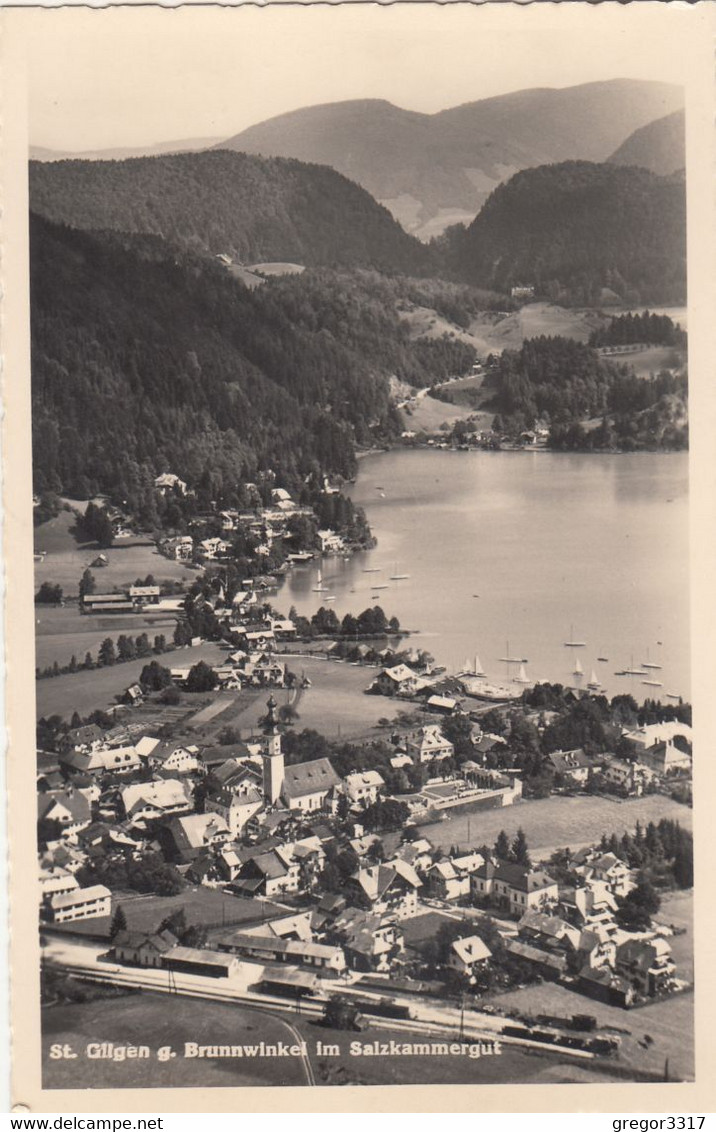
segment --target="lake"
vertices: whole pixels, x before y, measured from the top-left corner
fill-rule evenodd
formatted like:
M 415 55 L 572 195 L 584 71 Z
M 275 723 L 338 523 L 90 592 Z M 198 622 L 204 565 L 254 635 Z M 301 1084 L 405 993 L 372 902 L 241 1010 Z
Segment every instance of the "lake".
M 324 593 L 316 593 L 317 564 L 294 568 L 280 594 L 280 605 L 310 616 L 331 595 L 337 616 L 379 604 L 405 628 L 421 631 L 410 643 L 431 652 L 452 673 L 474 666 L 476 655 L 489 678 L 511 681 L 519 667 L 502 662 L 504 656 L 527 658 L 527 677 L 575 685 L 589 681 L 593 669 L 608 695 L 629 691 L 639 700 L 671 694 L 689 698 L 688 457 L 686 453 L 601 455 L 536 452 L 456 452 L 421 450 L 394 451 L 363 457 L 351 497 L 365 508 L 378 544 L 371 552 L 322 560 Z M 658 665 L 645 676 L 616 676 L 616 672 L 644 664 Z M 574 678 L 577 658 L 586 675 Z M 644 685 L 645 678 L 661 682 L 662 688 Z M 566 647 L 572 641 L 584 642 L 583 648 Z

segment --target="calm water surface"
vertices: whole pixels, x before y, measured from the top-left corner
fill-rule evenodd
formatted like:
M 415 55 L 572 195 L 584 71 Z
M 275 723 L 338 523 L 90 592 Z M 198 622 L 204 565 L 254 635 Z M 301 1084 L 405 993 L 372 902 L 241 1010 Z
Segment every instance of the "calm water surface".
M 577 656 L 588 681 L 593 669 L 609 695 L 628 690 L 638 699 L 672 693 L 689 697 L 688 578 L 688 457 L 684 454 L 577 455 L 536 452 L 475 453 L 419 450 L 387 453 L 364 458 L 351 496 L 365 507 L 379 546 L 348 561 L 336 557 L 322 561 L 323 581 L 338 617 L 378 603 L 405 628 L 421 630 L 412 643 L 428 650 L 451 671 L 461 671 L 477 657 L 489 677 L 505 681 L 518 673 L 500 660 L 506 655 L 528 658 L 527 676 L 573 684 Z M 283 589 L 281 604 L 309 615 L 325 602 L 325 594 L 316 593 L 317 567 L 295 568 Z M 646 661 L 662 665 L 648 676 L 617 677 L 614 672 Z M 662 681 L 661 689 L 642 684 L 644 678 Z M 571 640 L 585 642 L 585 648 L 564 647 Z M 407 580 L 390 580 L 394 574 L 410 574 Z

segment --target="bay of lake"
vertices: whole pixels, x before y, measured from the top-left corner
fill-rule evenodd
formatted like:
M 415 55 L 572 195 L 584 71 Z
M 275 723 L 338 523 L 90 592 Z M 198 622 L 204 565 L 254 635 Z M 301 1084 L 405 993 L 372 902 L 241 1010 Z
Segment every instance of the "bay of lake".
M 574 685 L 588 681 L 593 668 L 608 695 L 629 691 L 637 700 L 689 694 L 688 456 L 684 453 L 600 455 L 539 452 L 461 452 L 421 450 L 396 451 L 363 457 L 351 497 L 365 508 L 378 547 L 350 557 L 325 558 L 321 564 L 324 593 L 316 592 L 318 564 L 294 568 L 281 592 L 281 605 L 309 616 L 332 595 L 337 617 L 378 604 L 406 628 L 421 631 L 409 643 L 428 651 L 452 673 L 474 666 L 476 654 L 488 677 L 503 682 L 517 675 L 517 666 L 502 663 L 502 656 L 526 658 L 527 677 Z M 615 676 L 615 672 L 645 663 L 660 664 L 645 676 Z M 581 680 L 573 675 L 577 657 L 585 673 Z M 642 684 L 645 678 L 661 682 L 662 688 Z M 570 641 L 584 642 L 584 648 L 564 647 Z

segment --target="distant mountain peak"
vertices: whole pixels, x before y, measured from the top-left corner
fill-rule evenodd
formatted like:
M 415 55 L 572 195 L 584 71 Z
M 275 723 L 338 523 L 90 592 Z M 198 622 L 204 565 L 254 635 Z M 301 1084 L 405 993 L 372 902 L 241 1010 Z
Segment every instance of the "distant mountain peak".
M 266 155 L 283 156 L 330 166 L 359 183 L 392 212 L 408 230 L 426 239 L 458 220 L 470 221 L 495 187 L 520 169 L 571 159 L 605 161 L 634 130 L 683 106 L 683 89 L 663 82 L 618 78 L 560 88 L 538 87 L 485 98 L 430 114 L 403 109 L 384 99 L 355 99 L 292 110 L 251 127 L 220 143 L 219 147 Z

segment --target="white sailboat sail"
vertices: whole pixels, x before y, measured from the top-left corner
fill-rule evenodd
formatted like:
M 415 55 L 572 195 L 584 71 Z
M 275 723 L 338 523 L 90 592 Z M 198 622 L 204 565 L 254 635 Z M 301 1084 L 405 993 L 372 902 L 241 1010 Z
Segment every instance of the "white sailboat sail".
M 574 676 L 583 676 L 583 668 L 578 657 L 575 662 L 575 667 L 573 673 Z
M 526 684 L 530 683 L 529 677 L 527 675 L 526 669 L 524 664 L 521 664 L 519 670 L 518 675 L 514 677 L 514 682 L 522 684 Z

